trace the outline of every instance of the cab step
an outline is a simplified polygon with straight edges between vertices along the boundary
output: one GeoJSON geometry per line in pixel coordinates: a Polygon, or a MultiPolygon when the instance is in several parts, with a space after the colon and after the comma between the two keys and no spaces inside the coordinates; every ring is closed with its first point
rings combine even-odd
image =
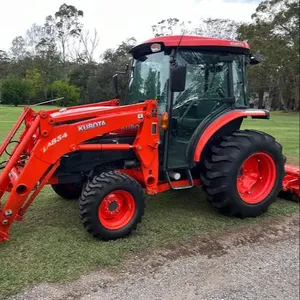
{"type": "MultiPolygon", "coordinates": [[[[166,171],[166,176],[169,184],[171,188],[171,189],[176,190],[190,189],[190,188],[194,187],[194,181],[192,177],[192,175],[190,169],[186,169],[185,172],[188,179],[189,184],[188,185],[180,186],[176,186],[172,185],[172,181],[169,174],[170,172],[174,172],[172,170],[166,171]]],[[[175,177],[175,182],[180,179],[180,176],[177,180],[175,177]]],[[[177,174],[179,173],[174,173],[177,174]]]]}

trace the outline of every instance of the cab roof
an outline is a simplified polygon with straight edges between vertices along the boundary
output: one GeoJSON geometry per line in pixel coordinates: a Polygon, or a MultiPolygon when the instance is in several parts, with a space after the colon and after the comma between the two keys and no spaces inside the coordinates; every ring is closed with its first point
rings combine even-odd
{"type": "Polygon", "coordinates": [[[178,45],[181,38],[182,37],[181,41],[180,46],[218,46],[237,47],[249,49],[249,45],[245,42],[238,41],[232,40],[221,39],[209,37],[191,36],[185,36],[178,35],[174,36],[162,36],[153,38],[146,41],[140,44],[158,43],[162,43],[167,47],[176,46],[178,45]]]}
{"type": "Polygon", "coordinates": [[[174,47],[178,46],[180,41],[180,47],[208,47],[237,48],[245,50],[249,50],[250,49],[249,45],[245,42],[237,41],[235,40],[221,39],[209,37],[204,37],[187,35],[181,36],[183,35],[175,35],[173,36],[161,36],[150,39],[143,42],[137,45],[130,50],[130,53],[134,53],[144,47],[149,45],[156,44],[161,44],[162,48],[174,47]]]}

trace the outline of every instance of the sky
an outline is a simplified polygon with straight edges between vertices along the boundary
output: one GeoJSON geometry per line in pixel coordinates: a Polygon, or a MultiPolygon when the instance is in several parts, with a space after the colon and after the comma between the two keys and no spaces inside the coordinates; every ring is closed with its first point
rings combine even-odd
{"type": "Polygon", "coordinates": [[[108,48],[114,48],[123,41],[131,37],[135,37],[139,43],[152,37],[152,33],[151,26],[163,19],[171,17],[175,17],[181,20],[188,20],[195,21],[201,18],[227,18],[239,21],[251,21],[251,17],[260,0],[148,0],[63,0],[0,0],[1,13],[0,18],[0,49],[4,50],[8,50],[14,37],[21,35],[25,35],[26,29],[30,28],[33,23],[43,25],[46,16],[55,13],[63,3],[74,5],[78,9],[83,10],[84,14],[83,22],[85,29],[97,29],[100,38],[99,45],[99,54],[108,48]]]}

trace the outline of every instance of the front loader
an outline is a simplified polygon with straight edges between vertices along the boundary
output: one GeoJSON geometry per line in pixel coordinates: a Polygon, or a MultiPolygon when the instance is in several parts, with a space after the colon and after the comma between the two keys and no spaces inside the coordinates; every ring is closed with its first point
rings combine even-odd
{"type": "MultiPolygon", "coordinates": [[[[271,136],[261,131],[240,129],[243,119],[247,117],[269,119],[269,111],[248,108],[247,66],[258,62],[250,54],[249,46],[244,42],[187,36],[170,36],[151,39],[131,49],[133,60],[126,100],[121,103],[119,98],[104,102],[45,111],[36,111],[27,106],[0,147],[0,157],[9,154],[7,159],[0,164],[0,201],[0,241],[9,239],[8,232],[14,221],[21,221],[27,209],[45,185],[51,185],[55,192],[66,199],[79,199],[79,210],[83,225],[90,234],[97,238],[107,240],[123,237],[131,233],[141,221],[145,206],[145,194],[152,195],[171,189],[187,189],[202,185],[209,202],[223,214],[236,217],[255,217],[266,212],[281,191],[288,192],[299,198],[299,168],[285,164],[282,146],[271,136]],[[8,145],[14,145],[14,150],[8,153],[8,145]]],[[[115,76],[115,86],[119,85],[115,76]]]]}

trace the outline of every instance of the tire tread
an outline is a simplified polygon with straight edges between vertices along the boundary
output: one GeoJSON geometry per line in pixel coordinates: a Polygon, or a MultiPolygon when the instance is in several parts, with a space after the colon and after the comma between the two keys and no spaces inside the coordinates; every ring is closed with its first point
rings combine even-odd
{"type": "Polygon", "coordinates": [[[277,157],[281,157],[277,163],[278,176],[274,188],[270,194],[277,195],[281,189],[281,184],[284,174],[284,166],[285,158],[282,154],[282,147],[271,135],[255,130],[237,130],[230,135],[222,137],[219,141],[217,145],[212,145],[210,150],[206,158],[204,158],[203,169],[200,176],[203,183],[203,188],[207,196],[208,202],[218,209],[224,214],[241,218],[248,217],[255,217],[267,211],[268,207],[276,200],[276,196],[271,197],[268,201],[264,201],[258,205],[254,205],[250,206],[246,204],[240,199],[240,201],[233,200],[233,198],[237,199],[237,195],[236,186],[232,192],[228,187],[228,179],[231,180],[230,176],[232,168],[236,166],[236,161],[243,153],[247,153],[248,149],[254,145],[270,145],[268,149],[272,148],[277,157]]]}
{"type": "MultiPolygon", "coordinates": [[[[94,208],[95,195],[99,193],[104,195],[107,189],[115,186],[117,190],[120,184],[130,186],[137,192],[137,196],[138,200],[142,202],[141,208],[135,221],[130,227],[126,228],[126,234],[123,234],[123,236],[131,234],[133,230],[137,228],[138,223],[140,223],[144,214],[145,204],[145,196],[144,192],[138,182],[129,176],[118,171],[108,171],[96,176],[89,182],[87,184],[81,195],[79,202],[80,215],[83,225],[87,231],[95,237],[104,240],[116,239],[115,238],[116,234],[112,233],[108,230],[103,231],[99,232],[95,225],[94,208]]],[[[121,236],[117,236],[116,238],[122,237],[121,236]]]]}

